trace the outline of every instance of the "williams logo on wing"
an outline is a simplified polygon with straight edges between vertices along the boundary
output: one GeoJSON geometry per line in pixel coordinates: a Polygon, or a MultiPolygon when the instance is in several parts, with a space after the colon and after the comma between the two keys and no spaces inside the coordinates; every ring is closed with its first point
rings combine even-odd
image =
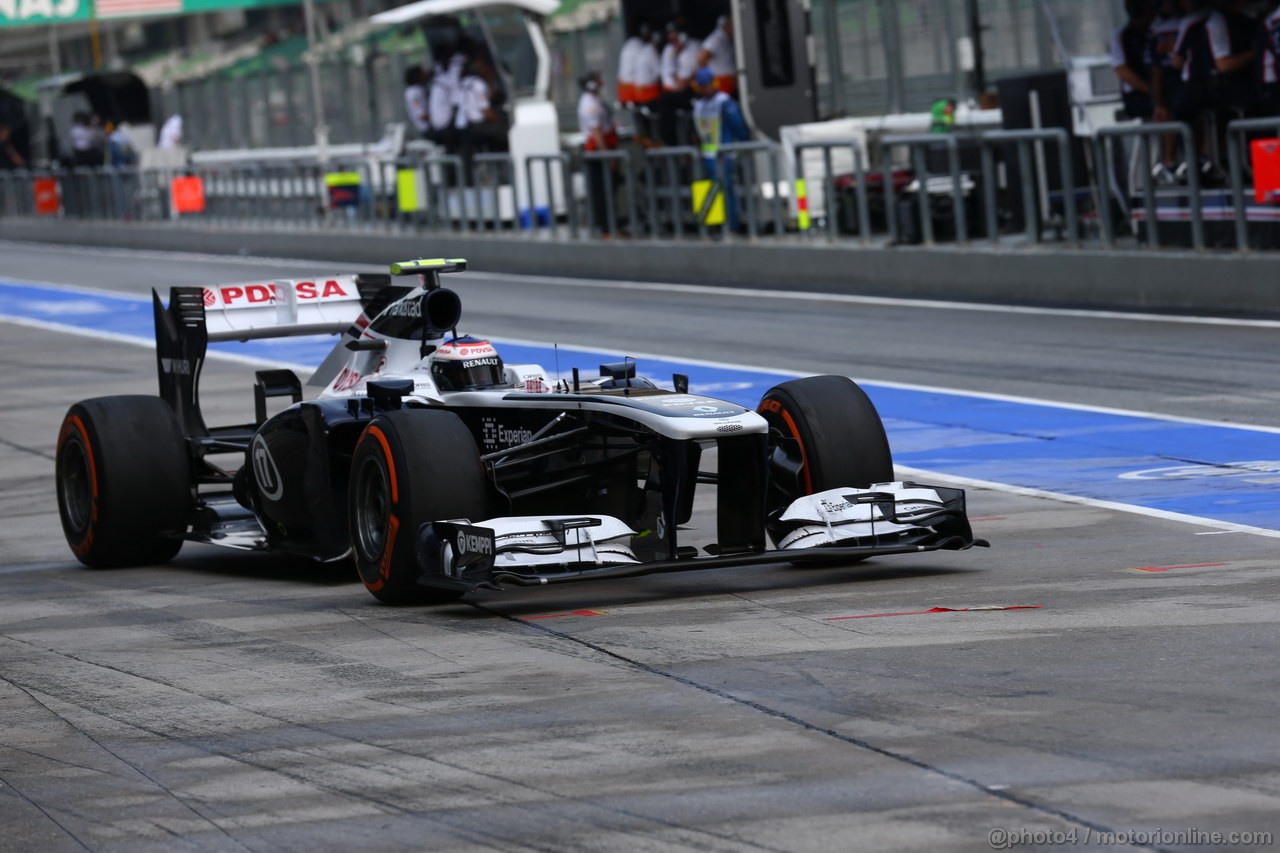
{"type": "Polygon", "coordinates": [[[263,497],[271,501],[279,501],[283,495],[284,485],[275,462],[264,439],[259,435],[254,438],[251,447],[251,455],[255,479],[257,483],[259,491],[263,497]]]}

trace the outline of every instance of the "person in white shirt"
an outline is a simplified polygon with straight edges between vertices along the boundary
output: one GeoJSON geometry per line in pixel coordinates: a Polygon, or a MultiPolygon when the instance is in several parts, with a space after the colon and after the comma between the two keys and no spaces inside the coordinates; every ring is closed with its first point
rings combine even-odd
{"type": "Polygon", "coordinates": [[[184,143],[183,120],[181,115],[175,113],[166,120],[160,130],[157,144],[160,149],[171,149],[179,147],[184,143]]]}
{"type": "Polygon", "coordinates": [[[612,110],[601,96],[602,80],[600,72],[589,72],[579,80],[582,89],[577,108],[579,128],[584,137],[584,150],[589,151],[612,150],[617,148],[618,141],[616,127],[612,110]]]}
{"type": "MultiPolygon", "coordinates": [[[[103,165],[103,153],[97,143],[97,136],[91,122],[89,114],[85,112],[78,112],[73,115],[72,123],[69,133],[71,148],[72,159],[75,166],[95,167],[103,165]]],[[[166,128],[173,118],[165,124],[166,128]]]]}
{"type": "Polygon", "coordinates": [[[679,91],[678,78],[678,59],[682,46],[682,34],[674,21],[666,26],[666,37],[660,58],[660,72],[662,89],[664,93],[679,91]]]}
{"type": "MultiPolygon", "coordinates": [[[[612,111],[601,96],[602,80],[600,72],[588,72],[579,81],[582,91],[578,104],[578,116],[579,128],[584,137],[583,147],[586,152],[614,150],[618,145],[616,126],[612,111]]],[[[606,182],[612,181],[611,165],[603,160],[587,159],[586,166],[590,197],[592,226],[607,238],[610,233],[608,218],[606,182]]]]}
{"type": "Polygon", "coordinates": [[[661,85],[661,64],[659,51],[663,38],[662,34],[654,31],[636,53],[633,73],[634,95],[634,103],[638,105],[655,105],[662,92],[661,85]]]}
{"type": "Polygon", "coordinates": [[[406,69],[404,77],[405,88],[404,93],[404,99],[406,114],[411,124],[420,135],[426,136],[432,128],[429,118],[427,89],[425,85],[427,76],[425,70],[420,66],[415,65],[406,69]]]}
{"type": "Polygon", "coordinates": [[[692,112],[692,93],[690,87],[690,79],[697,68],[697,47],[690,48],[688,35],[683,31],[682,22],[676,21],[666,25],[667,43],[661,58],[661,73],[663,93],[659,103],[658,133],[663,144],[669,146],[679,145],[678,117],[680,112],[692,112]]]}
{"type": "Polygon", "coordinates": [[[694,75],[698,69],[702,48],[702,42],[683,33],[684,43],[677,58],[677,81],[679,89],[683,91],[691,90],[694,75]]]}
{"type": "Polygon", "coordinates": [[[737,95],[737,70],[734,46],[734,26],[732,18],[724,16],[719,19],[716,29],[703,41],[699,58],[699,67],[709,68],[714,76],[717,89],[731,95],[737,95]]]}
{"type": "Polygon", "coordinates": [[[448,49],[442,52],[434,67],[428,94],[428,113],[433,140],[447,147],[452,147],[456,141],[455,127],[456,115],[459,104],[462,74],[466,64],[466,57],[460,50],[448,49]]]}
{"type": "Polygon", "coordinates": [[[638,31],[625,40],[620,52],[617,79],[617,99],[621,104],[625,105],[635,102],[635,64],[638,52],[643,48],[649,37],[649,28],[647,24],[642,24],[638,31]]]}
{"type": "Polygon", "coordinates": [[[505,121],[493,104],[494,87],[496,82],[496,72],[485,55],[478,55],[472,58],[467,75],[462,78],[455,127],[459,134],[464,156],[469,160],[474,153],[482,152],[505,151],[508,147],[507,129],[505,121]]]}

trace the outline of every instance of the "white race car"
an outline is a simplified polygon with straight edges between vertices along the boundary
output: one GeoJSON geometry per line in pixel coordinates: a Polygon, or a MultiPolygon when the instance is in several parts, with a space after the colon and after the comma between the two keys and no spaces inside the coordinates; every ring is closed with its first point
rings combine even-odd
{"type": "Polygon", "coordinates": [[[63,529],[75,556],[89,566],[136,565],[170,560],[187,540],[244,549],[299,554],[325,562],[353,558],[364,585],[381,601],[399,604],[453,599],[479,588],[548,584],[771,562],[851,562],[867,557],[987,545],[972,536],[962,490],[896,482],[883,425],[867,395],[845,376],[819,376],[784,382],[767,393],[756,410],[688,392],[688,378],[676,375],[670,391],[637,376],[634,361],[554,378],[538,365],[506,365],[489,341],[457,333],[462,301],[439,283],[442,274],[466,270],[463,260],[421,260],[392,265],[390,275],[335,276],[320,280],[173,289],[167,308],[154,293],[160,396],[107,397],[78,402],[66,415],[57,444],[57,489],[63,529]],[[256,374],[257,423],[209,428],[199,407],[198,384],[208,342],[322,333],[343,335],[309,382],[318,392],[307,401],[293,372],[267,369],[256,374]],[[699,549],[680,542],[699,488],[715,489],[715,541],[699,549]],[[289,396],[293,405],[268,419],[267,400],[289,396]],[[702,458],[714,449],[715,472],[702,458]]]}

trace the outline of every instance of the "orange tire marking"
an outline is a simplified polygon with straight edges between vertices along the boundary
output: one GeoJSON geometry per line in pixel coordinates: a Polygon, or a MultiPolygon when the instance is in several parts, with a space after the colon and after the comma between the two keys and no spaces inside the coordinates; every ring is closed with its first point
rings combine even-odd
{"type": "Polygon", "coordinates": [[[780,402],[772,399],[762,401],[757,411],[766,411],[780,415],[784,420],[800,448],[802,459],[802,468],[805,482],[806,494],[810,496],[814,492],[810,467],[807,458],[807,452],[799,433],[798,428],[792,416],[780,402]]]}
{"type": "Polygon", "coordinates": [[[91,549],[94,539],[94,526],[98,517],[99,487],[94,456],[85,426],[78,415],[72,415],[64,422],[63,433],[60,437],[58,450],[60,451],[65,443],[64,439],[69,430],[73,426],[80,436],[88,462],[91,487],[91,498],[90,517],[83,540],[79,543],[72,546],[72,550],[77,556],[81,556],[91,549]]]}
{"type": "Polygon", "coordinates": [[[96,501],[99,496],[99,488],[95,461],[92,447],[87,434],[87,430],[81,420],[78,416],[73,415],[70,420],[75,426],[80,434],[84,444],[89,465],[92,495],[95,500],[94,510],[96,516],[96,501]]]}
{"type": "Polygon", "coordinates": [[[372,435],[381,444],[390,479],[392,502],[398,505],[398,486],[395,466],[388,440],[380,429],[375,426],[369,426],[366,431],[367,435],[372,435]]]}
{"type": "Polygon", "coordinates": [[[780,413],[784,420],[787,424],[800,448],[802,459],[803,470],[807,495],[813,494],[812,476],[809,464],[807,458],[807,452],[799,433],[798,428],[790,413],[784,407],[780,413]]]}
{"type": "Polygon", "coordinates": [[[390,579],[392,557],[394,550],[399,524],[397,516],[393,514],[389,516],[388,527],[382,558],[380,562],[381,574],[382,579],[379,583],[379,589],[383,582],[390,579]]]}

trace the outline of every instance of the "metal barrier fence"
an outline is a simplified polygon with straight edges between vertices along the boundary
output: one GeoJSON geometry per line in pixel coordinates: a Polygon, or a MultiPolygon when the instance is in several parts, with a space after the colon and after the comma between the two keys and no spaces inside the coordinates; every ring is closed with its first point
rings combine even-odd
{"type": "Polygon", "coordinates": [[[619,234],[617,195],[618,191],[614,179],[614,162],[621,165],[620,171],[625,175],[626,187],[625,198],[628,210],[627,223],[633,233],[639,234],[634,174],[631,165],[631,152],[626,150],[584,152],[582,158],[589,174],[586,183],[588,222],[588,234],[615,235],[619,234]],[[604,222],[599,221],[602,207],[604,211],[604,222]]]}
{"type": "Polygon", "coordinates": [[[1247,251],[1250,247],[1247,212],[1244,193],[1244,158],[1241,150],[1244,144],[1245,134],[1256,131],[1263,131],[1280,135],[1280,118],[1245,119],[1232,122],[1227,129],[1228,142],[1229,170],[1232,193],[1232,204],[1235,223],[1235,239],[1237,248],[1247,251]]]}
{"type": "Polygon", "coordinates": [[[997,212],[994,147],[1003,144],[1016,144],[1019,169],[1022,180],[1022,209],[1026,225],[1026,235],[1029,242],[1039,243],[1043,236],[1043,222],[1040,212],[1048,206],[1048,187],[1047,162],[1042,151],[1037,150],[1033,165],[1033,148],[1049,141],[1056,146],[1059,159],[1059,172],[1065,223],[1065,242],[1074,244],[1080,236],[1076,191],[1076,183],[1070,136],[1064,128],[1037,130],[1000,130],[987,132],[980,137],[984,196],[985,226],[989,239],[998,243],[1000,234],[997,212]]]}
{"type": "Polygon", "coordinates": [[[567,202],[574,197],[574,189],[571,178],[572,172],[572,160],[566,152],[551,155],[531,155],[526,158],[525,166],[527,198],[530,212],[529,227],[531,231],[540,228],[544,223],[541,212],[545,207],[538,204],[539,196],[534,169],[535,164],[541,164],[546,203],[545,227],[554,230],[558,211],[561,206],[565,208],[571,236],[575,240],[580,236],[577,206],[567,202]],[[558,164],[560,177],[559,185],[553,179],[553,164],[558,164]],[[560,186],[560,194],[556,193],[556,186],[560,186]]]}
{"type": "Polygon", "coordinates": [[[773,234],[784,232],[778,146],[764,141],[722,144],[717,151],[717,180],[730,188],[742,187],[740,195],[736,190],[727,194],[726,203],[739,205],[746,214],[746,235],[753,240],[761,234],[762,205],[767,206],[773,234]],[[759,159],[766,163],[768,178],[767,184],[759,180],[759,159]]]}
{"type": "Polygon", "coordinates": [[[1270,246],[1280,246],[1280,192],[1270,212],[1263,202],[1246,203],[1249,168],[1243,145],[1252,133],[1280,134],[1280,119],[1236,121],[1227,128],[1231,186],[1207,198],[1198,173],[1191,169],[1185,187],[1157,187],[1149,169],[1155,140],[1176,134],[1186,151],[1196,151],[1191,127],[1172,123],[1109,127],[1083,147],[1064,130],[990,131],[975,135],[889,135],[880,140],[881,165],[870,169],[862,145],[851,139],[801,142],[788,151],[767,141],[725,145],[710,159],[692,147],[542,154],[515,159],[508,153],[407,155],[395,159],[212,165],[164,171],[117,168],[0,172],[0,217],[21,218],[48,216],[111,221],[200,221],[230,226],[523,233],[574,241],[603,235],[672,240],[846,240],[860,244],[968,242],[974,237],[1007,247],[1056,240],[1067,247],[1092,243],[1115,247],[1131,237],[1154,249],[1174,242],[1196,249],[1206,248],[1206,209],[1215,221],[1234,220],[1234,228],[1218,225],[1214,245],[1253,249],[1261,233],[1270,246]],[[1135,149],[1141,185],[1132,194],[1118,181],[1114,154],[1124,145],[1135,149]],[[708,216],[717,199],[723,202],[724,220],[708,216]],[[1275,237],[1255,226],[1254,222],[1273,222],[1275,237]],[[1078,166],[1092,155],[1091,176],[1078,166]],[[1116,207],[1129,214],[1118,223],[1116,207]]]}
{"type": "MultiPolygon", "coordinates": [[[[1143,200],[1147,243],[1154,248],[1160,247],[1159,211],[1154,176],[1146,165],[1154,161],[1151,155],[1151,138],[1173,134],[1179,136],[1189,159],[1193,159],[1197,150],[1191,126],[1180,122],[1169,122],[1130,126],[1119,125],[1100,130],[1095,143],[1098,168],[1105,168],[1110,187],[1113,140],[1135,137],[1139,143],[1139,163],[1145,167],[1139,170],[1143,177],[1143,200]]],[[[1205,248],[1199,170],[1187,169],[1187,192],[1193,249],[1205,248]]],[[[1108,201],[1110,193],[1100,193],[1103,200],[1100,205],[1104,240],[1110,247],[1117,244],[1111,205],[1108,201]]]]}
{"type": "Polygon", "coordinates": [[[838,230],[838,219],[832,207],[837,198],[833,157],[833,151],[847,147],[851,153],[859,238],[865,243],[871,238],[872,230],[867,176],[864,168],[862,147],[855,139],[802,143],[794,146],[794,180],[798,225],[804,231],[814,233],[809,223],[811,213],[808,209],[807,181],[804,154],[808,151],[820,151],[823,167],[823,197],[826,210],[826,233],[829,240],[836,240],[838,230]]]}
{"type": "MultiPolygon", "coordinates": [[[[950,134],[926,134],[922,135],[890,135],[882,138],[882,145],[888,153],[897,145],[909,148],[917,188],[915,193],[919,207],[920,225],[923,242],[931,246],[935,241],[929,170],[926,155],[928,150],[943,145],[947,151],[957,243],[967,243],[969,238],[965,196],[961,171],[958,138],[950,134]]],[[[897,215],[896,194],[892,156],[885,156],[884,187],[890,242],[896,244],[902,240],[901,224],[897,215]]]]}
{"type": "Polygon", "coordinates": [[[699,238],[706,239],[709,232],[705,220],[693,212],[692,176],[701,173],[701,152],[691,145],[648,150],[644,159],[644,166],[651,222],[658,223],[659,229],[653,232],[681,240],[686,237],[691,222],[699,238]]]}

